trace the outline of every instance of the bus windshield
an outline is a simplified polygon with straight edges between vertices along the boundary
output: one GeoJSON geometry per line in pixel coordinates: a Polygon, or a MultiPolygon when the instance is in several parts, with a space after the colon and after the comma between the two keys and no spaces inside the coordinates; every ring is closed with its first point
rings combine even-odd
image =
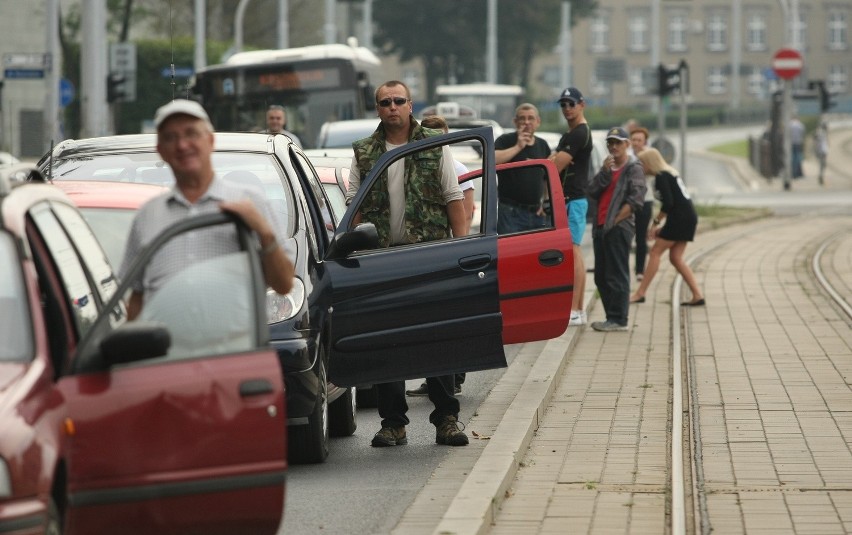
{"type": "Polygon", "coordinates": [[[436,86],[436,94],[439,102],[455,102],[460,105],[472,108],[479,118],[495,120],[502,126],[512,126],[515,109],[522,102],[524,91],[522,87],[513,85],[477,83],[475,84],[442,85],[436,86]]]}
{"type": "Polygon", "coordinates": [[[298,49],[258,51],[235,54],[225,64],[208,67],[196,73],[193,91],[208,112],[215,128],[221,131],[266,131],[265,113],[270,105],[280,105],[286,109],[286,129],[299,137],[304,148],[314,148],[322,124],[328,121],[364,118],[374,106],[374,84],[380,75],[380,62],[372,53],[362,48],[357,49],[344,45],[319,45],[298,49]]]}

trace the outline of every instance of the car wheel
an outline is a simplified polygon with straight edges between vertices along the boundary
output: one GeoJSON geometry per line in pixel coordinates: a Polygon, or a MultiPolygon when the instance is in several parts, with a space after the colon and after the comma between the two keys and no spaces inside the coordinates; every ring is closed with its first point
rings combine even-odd
{"type": "Polygon", "coordinates": [[[313,411],[309,418],[308,424],[288,427],[288,452],[289,462],[293,464],[320,463],[324,462],[328,455],[329,449],[329,423],[328,387],[325,364],[322,360],[319,365],[317,401],[313,411]]]}
{"type": "Polygon", "coordinates": [[[329,418],[330,432],[332,436],[351,436],[357,430],[357,421],[356,417],[357,409],[357,395],[355,387],[346,388],[346,392],[329,405],[329,418]]]}
{"type": "Polygon", "coordinates": [[[373,408],[378,406],[377,398],[377,391],[372,385],[366,388],[358,388],[356,394],[358,406],[364,408],[373,408]]]}
{"type": "Polygon", "coordinates": [[[62,526],[60,513],[52,497],[48,498],[47,517],[44,529],[44,535],[62,535],[62,526]]]}

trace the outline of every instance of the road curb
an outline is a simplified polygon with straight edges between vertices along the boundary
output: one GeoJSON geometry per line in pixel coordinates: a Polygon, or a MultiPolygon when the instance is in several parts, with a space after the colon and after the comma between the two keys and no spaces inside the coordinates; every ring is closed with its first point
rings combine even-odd
{"type": "MultiPolygon", "coordinates": [[[[562,336],[548,341],[482,453],[433,532],[434,535],[481,535],[487,532],[497,513],[507,492],[513,483],[517,471],[557,386],[555,379],[561,375],[582,328],[569,327],[562,336]]],[[[591,309],[593,293],[587,293],[587,310],[591,309]]]]}

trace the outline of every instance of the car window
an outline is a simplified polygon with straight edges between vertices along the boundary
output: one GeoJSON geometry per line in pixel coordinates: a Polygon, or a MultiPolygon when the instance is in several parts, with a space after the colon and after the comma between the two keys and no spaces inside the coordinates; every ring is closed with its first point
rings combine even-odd
{"type": "Polygon", "coordinates": [[[7,233],[0,233],[0,319],[0,362],[19,361],[27,361],[31,359],[34,353],[33,344],[33,335],[27,296],[17,252],[12,238],[7,233]]]}
{"type": "Polygon", "coordinates": [[[96,208],[81,208],[80,210],[89,225],[93,230],[99,242],[103,248],[111,265],[115,268],[120,267],[123,259],[126,243],[131,225],[136,213],[135,210],[96,208]]]}
{"type": "Polygon", "coordinates": [[[96,237],[79,212],[67,205],[56,203],[52,207],[79,251],[81,257],[93,279],[92,282],[102,303],[106,302],[113,294],[117,287],[117,281],[107,257],[96,237]]]}
{"type": "Polygon", "coordinates": [[[326,197],[325,192],[312,166],[309,162],[306,157],[298,153],[293,153],[294,160],[298,165],[301,172],[310,186],[314,197],[320,205],[319,207],[325,230],[330,239],[336,226],[336,219],[333,217],[332,210],[326,197]]]}
{"type": "Polygon", "coordinates": [[[68,238],[63,228],[51,210],[49,204],[45,202],[34,207],[30,212],[31,217],[39,233],[49,249],[49,253],[61,276],[66,301],[73,314],[77,331],[80,336],[86,333],[95,320],[98,314],[95,292],[90,285],[83,266],[72,243],[68,238]]]}
{"type": "Polygon", "coordinates": [[[336,183],[324,183],[322,185],[328,197],[335,223],[339,221],[346,209],[345,196],[339,185],[336,183]]]}
{"type": "Polygon", "coordinates": [[[265,320],[257,317],[253,301],[252,278],[245,275],[250,272],[248,253],[244,251],[220,256],[193,264],[171,277],[151,298],[146,300],[139,319],[163,323],[169,327],[171,338],[171,346],[165,359],[170,360],[231,353],[252,350],[256,347],[255,330],[256,322],[265,320]]]}
{"type": "Polygon", "coordinates": [[[498,233],[502,235],[514,234],[556,228],[550,202],[551,194],[547,168],[543,165],[518,167],[497,170],[498,190],[498,233]]]}

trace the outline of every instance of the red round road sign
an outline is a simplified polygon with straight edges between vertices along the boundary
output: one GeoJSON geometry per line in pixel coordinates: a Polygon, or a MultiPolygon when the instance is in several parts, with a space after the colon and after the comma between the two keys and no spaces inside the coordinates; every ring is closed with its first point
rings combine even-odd
{"type": "Polygon", "coordinates": [[[797,50],[789,48],[781,48],[773,57],[771,66],[778,77],[785,80],[792,79],[799,75],[802,69],[804,64],[802,56],[797,50]]]}

